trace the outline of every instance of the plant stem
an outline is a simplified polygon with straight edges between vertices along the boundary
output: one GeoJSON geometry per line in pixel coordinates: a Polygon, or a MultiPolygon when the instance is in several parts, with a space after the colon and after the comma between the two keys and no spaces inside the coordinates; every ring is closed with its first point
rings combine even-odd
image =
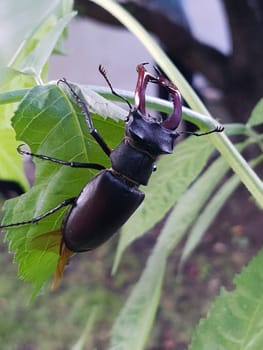
{"type": "Polygon", "coordinates": [[[21,100],[30,89],[21,89],[19,90],[15,90],[11,91],[3,92],[0,93],[0,105],[2,104],[6,104],[18,102],[21,100]]]}

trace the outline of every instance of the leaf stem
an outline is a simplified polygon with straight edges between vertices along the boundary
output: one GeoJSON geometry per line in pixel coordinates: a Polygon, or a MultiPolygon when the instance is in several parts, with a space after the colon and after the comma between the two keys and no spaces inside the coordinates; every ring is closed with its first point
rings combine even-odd
{"type": "Polygon", "coordinates": [[[23,98],[30,89],[21,89],[19,90],[15,90],[11,91],[3,92],[0,93],[0,105],[2,104],[6,104],[18,102],[23,98]]]}

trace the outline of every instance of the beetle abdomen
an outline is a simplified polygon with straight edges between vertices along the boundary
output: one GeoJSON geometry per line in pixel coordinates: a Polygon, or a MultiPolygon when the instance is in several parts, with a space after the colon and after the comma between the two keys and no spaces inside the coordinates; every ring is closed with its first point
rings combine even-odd
{"type": "Polygon", "coordinates": [[[128,219],[139,206],[144,198],[144,193],[137,188],[127,184],[125,180],[114,174],[109,170],[103,170],[86,185],[76,201],[76,205],[71,208],[65,218],[62,229],[64,242],[69,249],[75,252],[80,252],[94,249],[109,239],[128,219]]]}

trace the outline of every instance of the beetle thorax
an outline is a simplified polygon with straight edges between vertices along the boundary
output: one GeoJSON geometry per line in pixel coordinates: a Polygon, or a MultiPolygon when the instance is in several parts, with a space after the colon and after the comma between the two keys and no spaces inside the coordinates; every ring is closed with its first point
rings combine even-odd
{"type": "Polygon", "coordinates": [[[164,128],[158,123],[152,120],[144,118],[138,110],[134,110],[126,125],[125,135],[125,139],[111,152],[110,156],[112,167],[115,171],[127,178],[138,185],[142,184],[146,185],[155,167],[156,160],[159,155],[173,152],[175,139],[179,134],[175,131],[164,128]]]}

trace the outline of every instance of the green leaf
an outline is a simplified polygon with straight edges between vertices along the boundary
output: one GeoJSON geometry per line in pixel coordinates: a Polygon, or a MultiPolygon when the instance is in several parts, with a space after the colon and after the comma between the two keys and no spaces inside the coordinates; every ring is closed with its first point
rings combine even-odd
{"type": "MultiPolygon", "coordinates": [[[[22,72],[26,72],[28,74],[34,75],[38,78],[43,68],[52,52],[55,48],[58,41],[62,36],[62,34],[65,29],[68,22],[75,13],[71,12],[72,4],[72,0],[58,0],[50,4],[46,3],[46,7],[42,14],[38,17],[38,21],[35,25],[31,27],[31,31],[27,36],[25,40],[24,37],[10,63],[12,67],[22,72]]],[[[31,18],[27,17],[28,21],[31,18]]]]}
{"type": "Polygon", "coordinates": [[[206,137],[201,138],[191,137],[186,140],[178,144],[175,149],[173,155],[163,156],[157,164],[157,170],[152,176],[148,186],[142,189],[146,194],[145,200],[136,212],[123,227],[122,233],[115,258],[113,270],[116,271],[122,255],[127,246],[133,241],[139,237],[152,227],[162,218],[175,203],[178,198],[200,173],[206,164],[208,158],[214,150],[206,137]]]}
{"type": "MultiPolygon", "coordinates": [[[[199,216],[195,222],[194,226],[190,233],[183,250],[180,263],[182,264],[185,262],[196,247],[201,241],[208,228],[214,220],[217,215],[229,197],[234,191],[240,183],[239,179],[235,174],[226,182],[222,186],[212,198],[208,203],[199,216]]],[[[228,170],[223,168],[219,170],[221,171],[228,170]]],[[[217,180],[216,185],[219,184],[217,180]]]]}
{"type": "MultiPolygon", "coordinates": [[[[201,240],[206,231],[217,215],[231,194],[235,191],[236,187],[240,184],[240,179],[234,175],[222,184],[208,202],[196,220],[192,229],[189,234],[182,253],[181,260],[181,265],[185,262],[193,250],[194,250],[201,240]]],[[[201,187],[201,191],[207,194],[207,199],[210,193],[214,190],[228,169],[224,160],[220,158],[212,164],[198,181],[198,182],[202,181],[202,177],[206,178],[204,184],[200,183],[201,187]],[[204,191],[202,190],[202,186],[204,187],[205,183],[209,184],[204,191]]],[[[236,145],[237,149],[241,152],[251,143],[250,139],[236,145]]],[[[249,166],[254,167],[262,161],[262,157],[260,156],[250,162],[249,166]]],[[[199,199],[202,198],[198,194],[199,199]]]]}
{"type": "Polygon", "coordinates": [[[14,131],[10,128],[1,128],[0,131],[1,146],[0,151],[0,160],[1,164],[0,171],[0,179],[4,179],[8,181],[14,181],[20,184],[24,190],[28,188],[28,184],[23,172],[23,167],[21,158],[19,159],[13,140],[15,139],[15,135],[14,131]]]}
{"type": "Polygon", "coordinates": [[[89,343],[89,339],[92,339],[92,333],[96,320],[98,309],[95,307],[94,307],[90,310],[88,320],[86,324],[86,326],[77,342],[72,346],[70,350],[83,350],[88,347],[87,346],[89,343]]]}
{"type": "MultiPolygon", "coordinates": [[[[106,100],[95,92],[88,86],[84,85],[79,86],[75,84],[71,84],[74,89],[79,96],[83,97],[86,102],[88,108],[91,113],[97,114],[105,118],[110,118],[116,121],[121,120],[126,120],[129,112],[120,107],[116,104],[106,100]]],[[[111,135],[113,139],[115,135],[111,135]]]]}
{"type": "Polygon", "coordinates": [[[0,36],[0,66],[7,65],[15,54],[18,48],[24,40],[30,36],[33,28],[37,27],[42,20],[54,10],[59,1],[49,0],[38,2],[34,0],[13,0],[11,1],[5,0],[0,1],[0,15],[1,31],[5,34],[0,36]]]}
{"type": "MultiPolygon", "coordinates": [[[[22,101],[13,119],[13,125],[19,140],[27,143],[33,153],[43,154],[67,161],[93,162],[108,166],[110,161],[91,136],[87,127],[86,122],[79,109],[74,107],[63,90],[55,85],[34,87],[22,101]]],[[[74,169],[38,159],[34,159],[36,166],[35,182],[33,187],[25,194],[17,198],[7,201],[5,205],[5,215],[3,223],[12,223],[29,220],[49,210],[67,198],[78,196],[82,188],[97,172],[91,169],[74,169]]],[[[28,225],[4,229],[7,233],[6,239],[9,243],[10,250],[15,250],[15,259],[19,264],[19,276],[23,279],[32,281],[34,285],[34,295],[54,271],[58,257],[60,240],[60,236],[52,237],[49,233],[60,229],[65,210],[63,209],[33,225],[28,225]],[[32,239],[37,236],[46,233],[46,239],[37,246],[32,246],[32,239]],[[49,249],[52,243],[53,248],[49,249]]],[[[103,137],[111,136],[109,146],[114,148],[117,142],[122,138],[124,126],[111,120],[104,121],[99,116],[94,116],[94,125],[100,130],[103,137]]]]}
{"type": "Polygon", "coordinates": [[[261,350],[263,341],[262,325],[263,303],[263,271],[262,267],[263,263],[263,251],[261,251],[256,258],[254,258],[247,268],[242,271],[242,273],[235,278],[235,282],[236,288],[233,292],[229,292],[222,290],[219,297],[215,301],[212,306],[206,319],[202,320],[195,331],[189,350],[257,350],[261,350]]]}
{"type": "Polygon", "coordinates": [[[33,75],[40,78],[43,67],[46,63],[63,32],[65,28],[76,13],[72,12],[57,21],[56,17],[51,20],[55,23],[49,24],[52,28],[47,28],[47,32],[42,37],[38,44],[34,49],[23,61],[20,65],[18,69],[22,72],[33,75]]]}
{"type": "Polygon", "coordinates": [[[259,125],[263,123],[263,98],[259,100],[259,101],[254,108],[247,123],[247,125],[251,127],[259,125]]]}
{"type": "Polygon", "coordinates": [[[155,251],[150,257],[146,267],[123,308],[115,322],[111,334],[111,340],[110,349],[133,350],[139,350],[144,349],[145,344],[149,335],[154,319],[159,302],[161,290],[166,264],[165,254],[155,249],[155,251]]]}
{"type": "MultiPolygon", "coordinates": [[[[14,112],[16,105],[14,104],[6,104],[4,105],[0,105],[0,161],[1,165],[0,172],[0,179],[11,181],[15,181],[21,185],[23,189],[28,189],[28,182],[24,174],[22,160],[15,148],[19,145],[15,139],[15,133],[13,129],[10,124],[10,119],[14,112]]],[[[28,87],[34,83],[32,78],[24,75],[11,68],[2,68],[0,71],[0,91],[4,91],[11,90],[15,87],[18,88],[28,87]]]]}

